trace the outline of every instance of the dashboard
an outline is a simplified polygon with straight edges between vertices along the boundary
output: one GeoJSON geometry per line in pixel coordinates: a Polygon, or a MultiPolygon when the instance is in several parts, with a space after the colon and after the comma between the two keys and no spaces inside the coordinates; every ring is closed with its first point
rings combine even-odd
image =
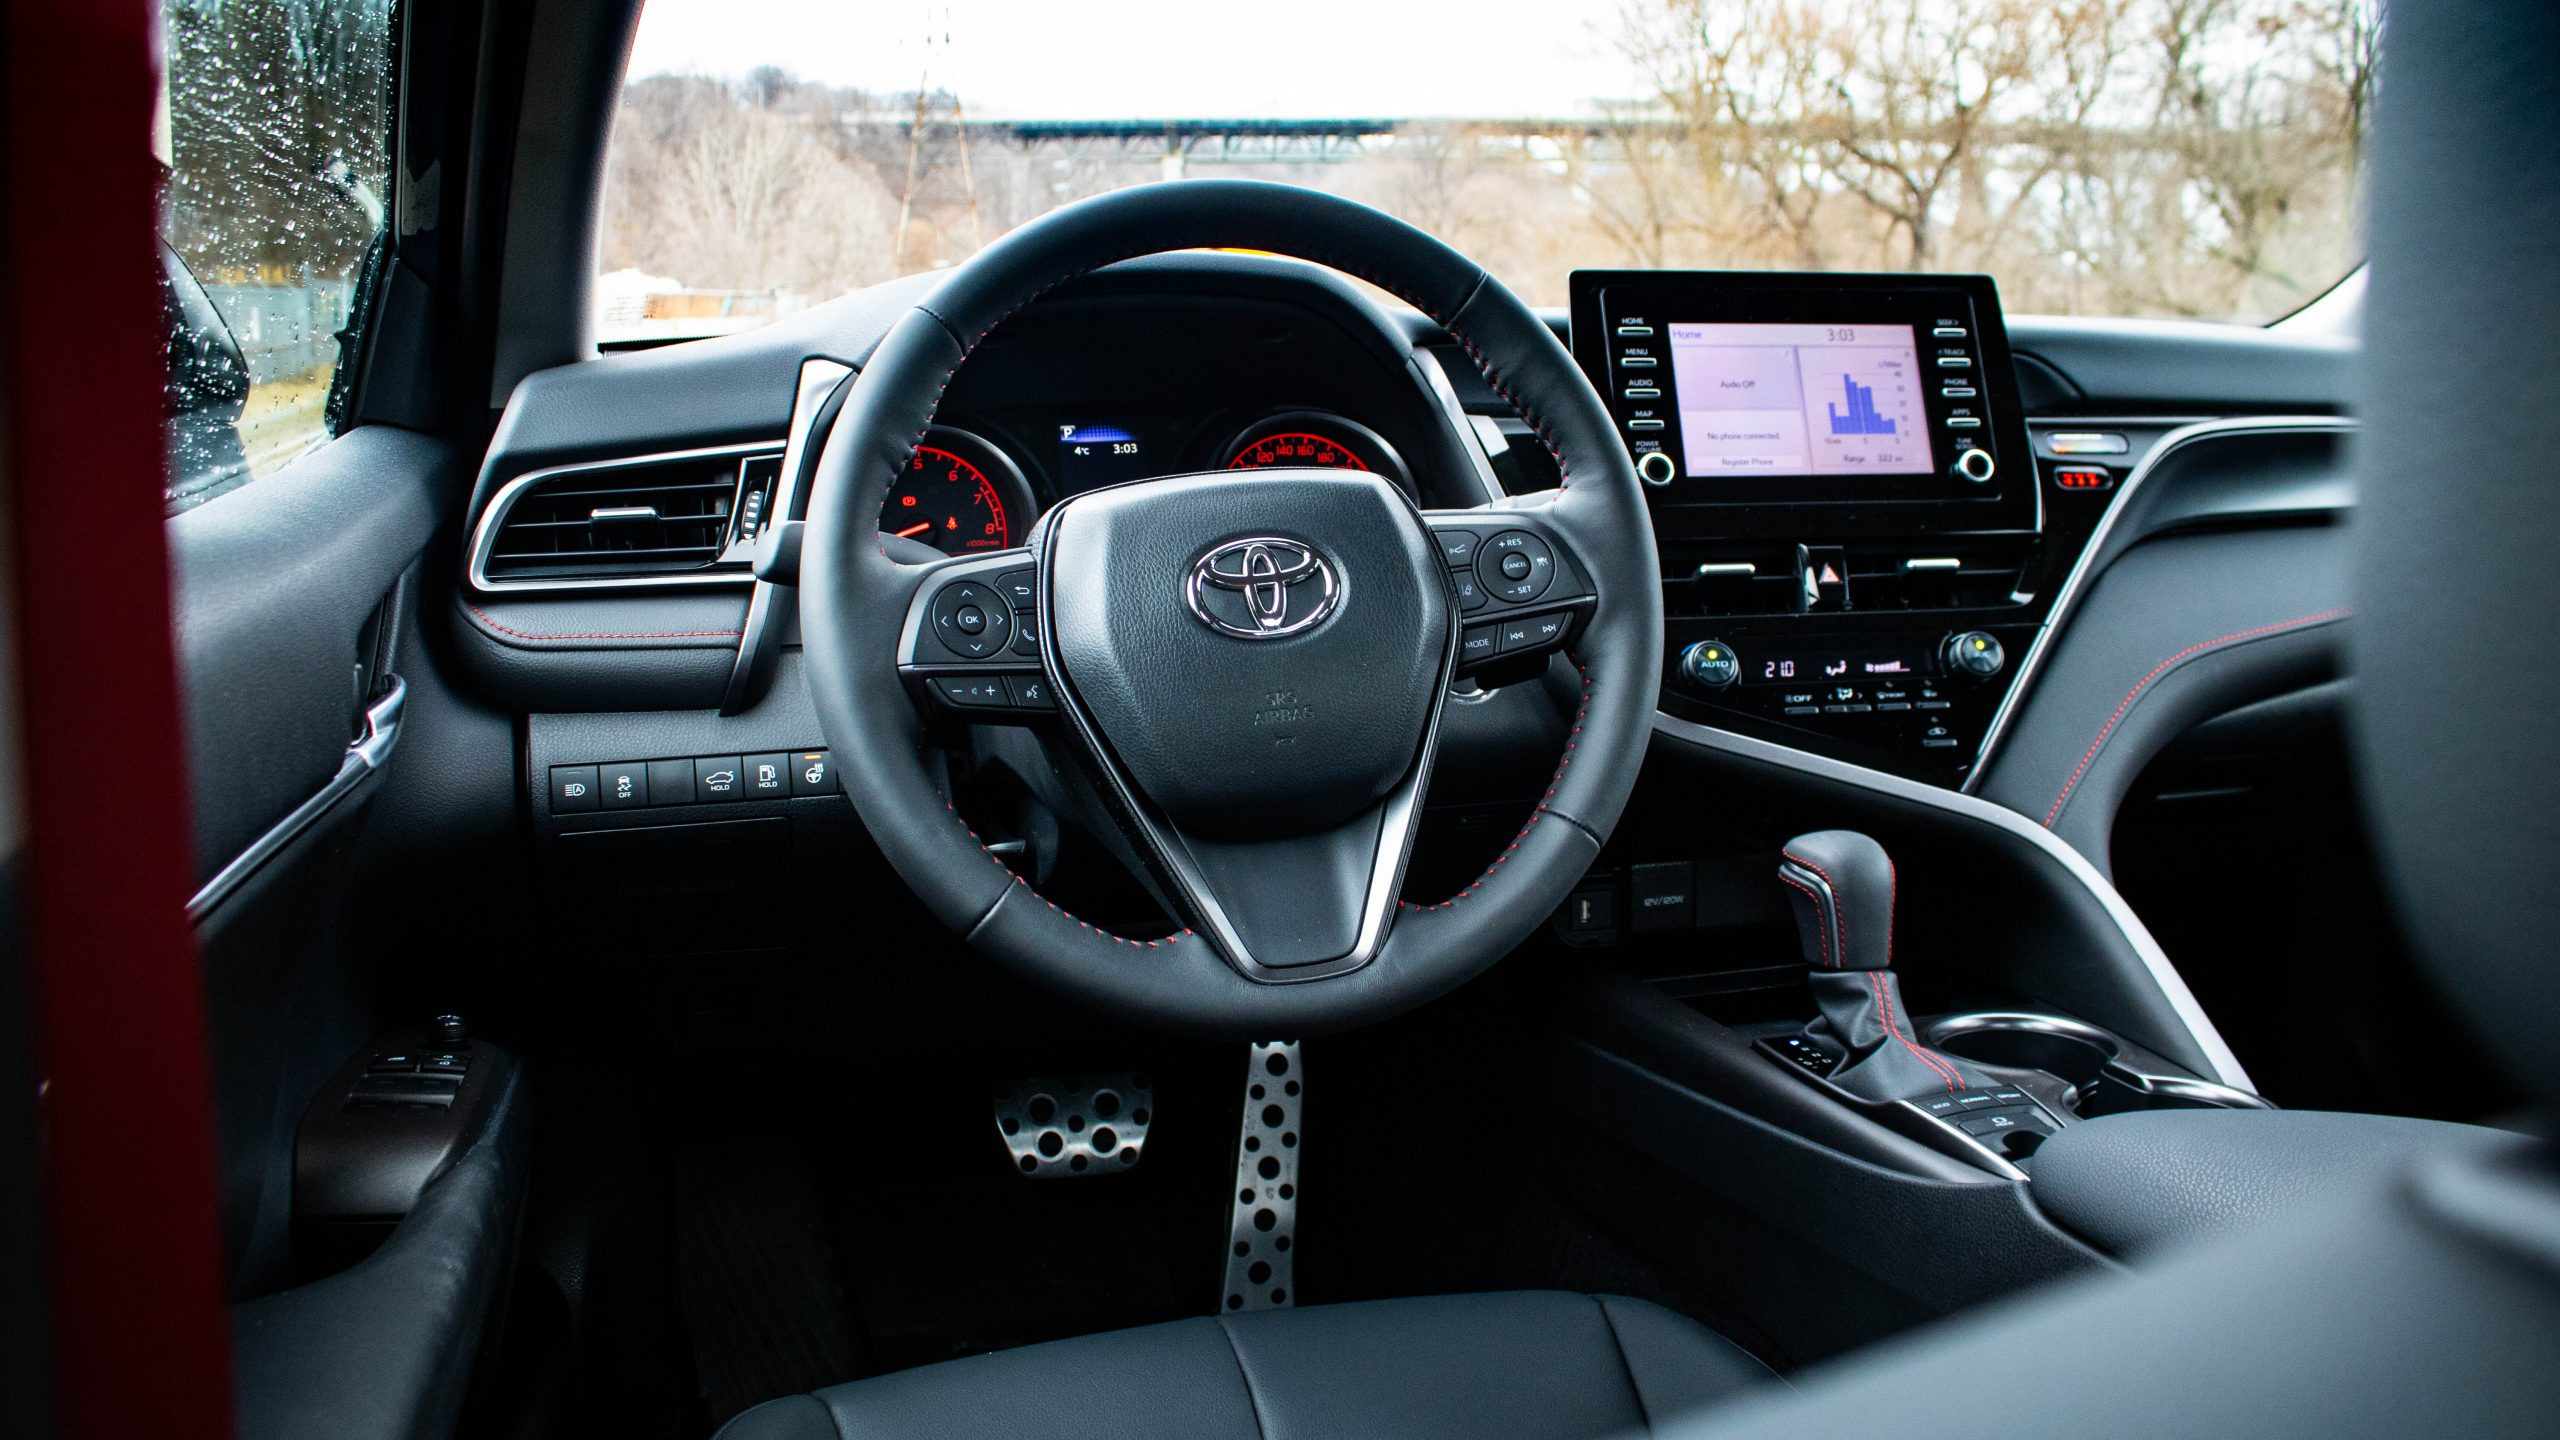
{"type": "MultiPolygon", "coordinates": [[[[1663,712],[1942,787],[1973,788],[2125,488],[2192,415],[2156,408],[2111,414],[2079,402],[2072,380],[2039,358],[2015,353],[1995,286],[1980,276],[1598,271],[1578,273],[1558,328],[1611,412],[1645,488],[1664,570],[1663,712]]],[[[1419,315],[1388,311],[1331,271],[1256,257],[1190,254],[1129,263],[1074,282],[992,334],[954,377],[933,425],[884,500],[883,531],[928,552],[965,557],[1018,547],[1040,515],[1067,496],[1138,478],[1317,465],[1382,474],[1424,509],[1467,509],[1555,484],[1553,462],[1453,344],[1419,315]]],[[[717,708],[730,714],[754,704],[792,641],[787,587],[770,583],[778,536],[798,519],[832,387],[928,282],[920,279],[739,337],[535,375],[508,406],[475,494],[464,613],[492,687],[525,710],[717,708]],[[652,424],[663,444],[633,443],[652,424]]]]}

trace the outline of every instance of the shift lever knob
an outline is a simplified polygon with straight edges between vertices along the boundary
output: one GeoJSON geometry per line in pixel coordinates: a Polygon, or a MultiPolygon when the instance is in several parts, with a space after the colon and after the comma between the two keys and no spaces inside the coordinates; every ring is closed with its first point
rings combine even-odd
{"type": "Polygon", "coordinates": [[[1891,967],[1896,875],[1883,846],[1864,834],[1843,830],[1829,830],[1797,836],[1783,845],[1779,877],[1787,889],[1796,915],[1806,964],[1819,970],[1886,971],[1891,967]]]}

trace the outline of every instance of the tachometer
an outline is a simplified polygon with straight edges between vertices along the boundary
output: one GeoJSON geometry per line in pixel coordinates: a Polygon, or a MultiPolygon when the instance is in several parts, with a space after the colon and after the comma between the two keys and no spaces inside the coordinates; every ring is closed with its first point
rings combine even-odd
{"type": "Polygon", "coordinates": [[[1243,470],[1290,467],[1323,468],[1378,473],[1411,494],[1411,481],[1394,449],[1377,433],[1342,417],[1323,412],[1301,411],[1272,416],[1250,427],[1230,441],[1223,451],[1225,468],[1243,470]]]}
{"type": "Polygon", "coordinates": [[[961,432],[938,430],[914,452],[906,469],[884,498],[880,524],[882,533],[924,543],[953,556],[1011,548],[1029,525],[1032,501],[1027,484],[989,445],[961,432]]]}

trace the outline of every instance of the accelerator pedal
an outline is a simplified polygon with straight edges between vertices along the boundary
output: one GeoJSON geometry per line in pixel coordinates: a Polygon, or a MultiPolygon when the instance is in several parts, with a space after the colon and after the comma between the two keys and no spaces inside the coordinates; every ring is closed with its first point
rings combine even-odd
{"type": "Polygon", "coordinates": [[[1302,1096],[1299,1045],[1292,1042],[1261,1042],[1250,1046],[1236,1174],[1236,1186],[1221,1309],[1244,1313],[1293,1305],[1293,1258],[1302,1096]]]}
{"type": "Polygon", "coordinates": [[[1018,1172],[1031,1179],[1065,1179],[1117,1173],[1135,1168],[1142,1158],[1155,1106],[1150,1077],[1141,1071],[1102,1074],[1035,1077],[999,1084],[994,1092],[994,1119],[1018,1172]]]}

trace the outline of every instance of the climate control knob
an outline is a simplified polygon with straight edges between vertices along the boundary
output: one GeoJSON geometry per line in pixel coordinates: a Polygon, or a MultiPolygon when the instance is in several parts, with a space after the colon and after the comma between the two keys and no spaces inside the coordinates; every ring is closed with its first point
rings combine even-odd
{"type": "Polygon", "coordinates": [[[1692,644],[1682,653],[1678,668],[1684,678],[1704,688],[1720,690],[1732,684],[1739,677],[1740,663],[1732,648],[1719,641],[1710,640],[1692,644]]]}
{"type": "Polygon", "coordinates": [[[1970,448],[1960,454],[1949,469],[1954,477],[1967,482],[1979,484],[1989,481],[1996,472],[1996,461],[1989,452],[1978,448],[1970,448]]]}
{"type": "Polygon", "coordinates": [[[1677,463],[1665,452],[1656,450],[1646,453],[1638,458],[1636,466],[1639,475],[1647,484],[1657,487],[1667,486],[1678,476],[1677,463]]]}
{"type": "Polygon", "coordinates": [[[1999,639],[1985,632],[1973,631],[1949,635],[1942,645],[1941,658],[1947,672],[1984,680],[1997,675],[2005,665],[2005,651],[1999,639]]]}

